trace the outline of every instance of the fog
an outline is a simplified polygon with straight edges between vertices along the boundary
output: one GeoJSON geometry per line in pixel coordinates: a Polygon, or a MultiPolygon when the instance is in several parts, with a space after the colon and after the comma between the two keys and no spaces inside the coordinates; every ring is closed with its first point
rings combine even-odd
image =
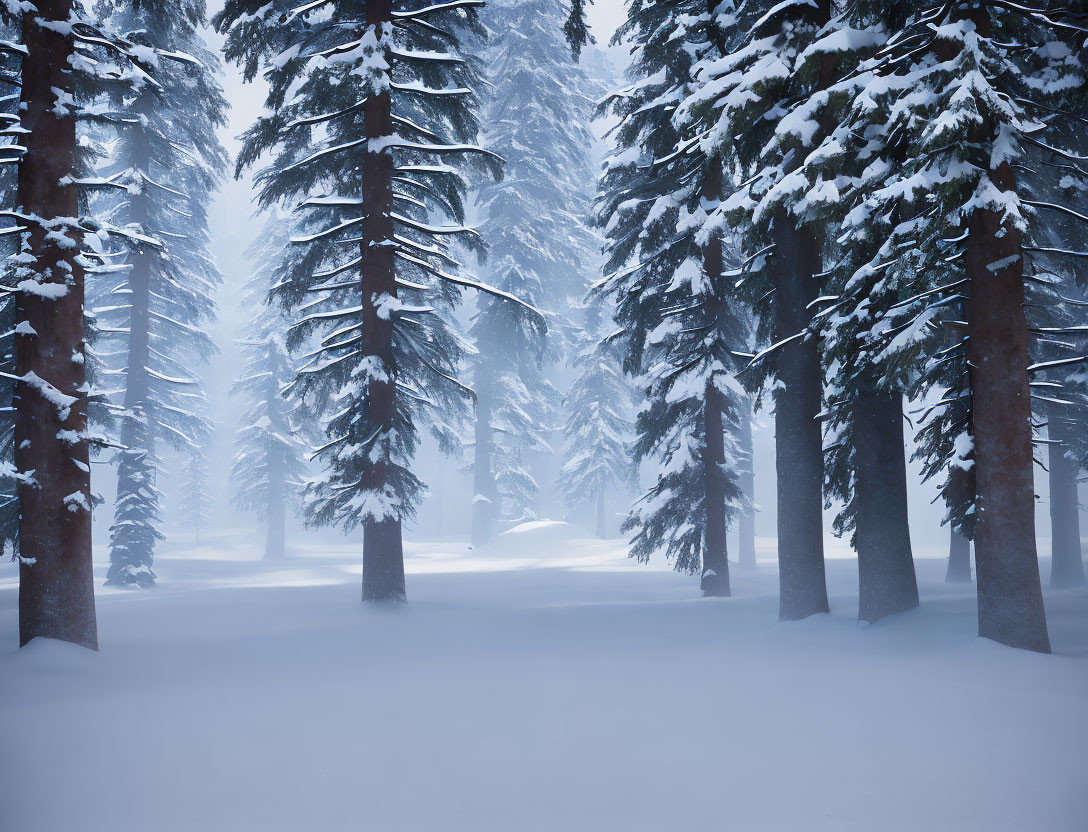
{"type": "Polygon", "coordinates": [[[9,128],[0,158],[2,272],[0,376],[0,486],[0,832],[207,832],[736,830],[740,832],[1075,832],[1088,824],[1088,596],[1080,536],[1088,429],[1088,208],[1084,14],[1053,6],[871,3],[487,0],[275,0],[77,1],[41,0],[35,13],[0,3],[0,79],[23,90],[0,105],[9,128]],[[220,272],[210,321],[189,301],[166,307],[171,286],[201,293],[204,253],[220,272]],[[190,139],[218,109],[218,82],[227,108],[216,132],[230,165],[190,139]],[[193,402],[188,423],[161,390],[178,388],[193,402]],[[205,362],[185,338],[208,335],[216,350],[205,362]],[[183,506],[194,494],[209,507],[198,523],[183,506]],[[258,206],[262,188],[277,201],[275,222],[258,206]],[[207,462],[202,485],[186,472],[195,459],[207,462]]]}

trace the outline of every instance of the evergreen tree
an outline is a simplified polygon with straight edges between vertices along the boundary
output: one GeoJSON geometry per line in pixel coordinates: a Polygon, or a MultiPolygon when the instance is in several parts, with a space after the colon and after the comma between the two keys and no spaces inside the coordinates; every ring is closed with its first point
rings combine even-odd
{"type": "Polygon", "coordinates": [[[422,422],[448,445],[456,439],[457,420],[467,407],[468,391],[455,377],[464,345],[448,324],[462,286],[483,286],[461,275],[451,242],[481,250],[480,236],[463,225],[466,174],[485,166],[498,174],[495,158],[476,147],[479,70],[464,44],[480,34],[475,0],[431,4],[425,0],[341,0],[299,6],[292,0],[229,0],[214,22],[227,35],[226,56],[242,64],[249,80],[262,68],[270,84],[268,111],[247,133],[239,167],[251,166],[267,150],[276,155],[258,177],[263,205],[299,200],[305,226],[275,292],[279,302],[302,313],[289,333],[289,348],[313,338],[321,343],[292,386],[292,396],[315,416],[324,416],[327,439],[315,455],[326,471],[307,486],[309,523],[364,528],[363,600],[405,600],[401,527],[412,516],[423,486],[410,467],[422,422]]]}
{"type": "Polygon", "coordinates": [[[294,361],[283,340],[288,324],[281,310],[266,301],[289,242],[284,231],[285,220],[274,216],[266,224],[263,232],[249,253],[256,269],[247,286],[245,305],[248,310],[258,310],[244,344],[246,361],[241,374],[232,386],[231,393],[246,400],[246,406],[236,438],[232,474],[235,485],[234,502],[242,511],[256,511],[267,526],[265,559],[279,559],[286,555],[286,520],[288,507],[298,503],[306,467],[305,460],[306,445],[301,439],[299,427],[292,424],[289,404],[283,394],[294,378],[294,361]]]}
{"type": "Polygon", "coordinates": [[[604,103],[620,120],[613,133],[616,149],[606,161],[598,210],[607,240],[608,272],[601,289],[613,296],[627,341],[625,368],[637,376],[644,403],[636,419],[635,455],[658,462],[657,481],[635,507],[622,529],[634,532],[631,555],[643,561],[662,548],[678,570],[701,575],[704,595],[726,595],[730,593],[725,541],[726,524],[741,504],[737,475],[737,456],[732,437],[744,393],[734,381],[737,349],[746,345],[748,313],[735,299],[733,276],[724,269],[723,226],[712,227],[706,219],[722,195],[724,168],[721,156],[706,158],[686,152],[689,147],[672,118],[678,103],[691,93],[693,63],[720,54],[720,45],[713,39],[705,4],[694,2],[653,3],[633,0],[614,42],[631,41],[633,50],[627,85],[604,103]]]}
{"type": "Polygon", "coordinates": [[[191,370],[215,350],[205,330],[215,311],[211,293],[221,279],[208,249],[207,205],[227,161],[215,130],[225,124],[226,103],[217,78],[219,60],[204,45],[199,30],[205,23],[204,0],[179,0],[163,6],[133,6],[126,0],[102,0],[98,9],[142,46],[187,55],[187,60],[167,62],[156,75],[157,85],[145,85],[128,98],[126,112],[135,120],[122,134],[101,174],[124,188],[107,215],[117,225],[136,225],[164,244],[154,246],[138,240],[127,247],[124,265],[103,275],[102,308],[94,310],[104,329],[123,336],[124,401],[121,416],[117,496],[110,543],[111,563],[106,584],[152,586],[155,580],[152,564],[155,545],[162,538],[161,494],[155,483],[161,467],[155,444],[164,443],[177,449],[205,442],[209,427],[193,409],[202,395],[199,382],[191,370]]]}
{"type": "Polygon", "coordinates": [[[597,536],[604,539],[608,533],[606,503],[608,491],[630,492],[636,483],[636,471],[629,451],[634,426],[629,416],[629,403],[633,397],[631,386],[622,373],[620,346],[605,333],[601,304],[591,302],[586,308],[582,331],[583,348],[573,363],[578,374],[565,396],[564,404],[569,417],[563,431],[566,441],[563,464],[557,478],[557,485],[571,507],[595,504],[597,536]]]}
{"type": "Polygon", "coordinates": [[[798,174],[799,192],[828,193],[831,181],[846,209],[842,229],[840,316],[847,321],[864,320],[863,354],[886,366],[923,368],[916,383],[919,394],[940,389],[942,397],[923,414],[919,450],[928,474],[947,473],[943,488],[955,527],[974,530],[980,634],[1011,645],[1049,651],[1035,548],[1030,375],[1056,365],[1029,359],[1030,326],[1024,307],[1038,284],[1038,264],[1028,257],[1038,244],[1046,216],[1071,212],[1034,169],[1057,150],[1048,143],[1071,111],[1065,105],[1071,90],[1083,85],[1083,70],[1066,40],[1078,29],[1063,21],[1067,14],[994,3],[905,8],[885,3],[880,16],[890,23],[890,37],[871,69],[854,77],[848,112],[838,130],[809,157],[809,169],[798,174]],[[974,486],[970,488],[956,470],[970,470],[974,486]]]}
{"type": "MultiPolygon", "coordinates": [[[[158,85],[152,74],[165,61],[183,59],[117,35],[75,0],[41,0],[35,3],[8,3],[0,7],[4,21],[22,32],[20,44],[5,43],[2,51],[22,56],[19,76],[3,79],[19,88],[19,144],[4,152],[5,158],[19,157],[16,209],[3,212],[16,221],[21,236],[19,253],[9,260],[8,284],[15,291],[15,400],[14,462],[19,508],[20,596],[20,643],[42,635],[93,648],[97,646],[91,563],[91,501],[87,423],[87,376],[84,313],[84,276],[101,262],[106,226],[91,219],[80,219],[87,187],[112,187],[115,183],[89,177],[76,123],[121,126],[135,121],[124,114],[125,94],[158,85]]],[[[132,240],[140,236],[138,228],[110,228],[110,233],[132,240]]]]}
{"type": "Polygon", "coordinates": [[[773,382],[776,430],[778,545],[781,619],[797,619],[828,610],[824,565],[822,522],[823,449],[819,420],[823,396],[820,346],[811,326],[821,285],[825,236],[791,195],[791,181],[806,152],[826,129],[827,88],[837,75],[836,44],[825,31],[831,20],[831,0],[735,3],[728,1],[713,5],[709,35],[719,48],[703,55],[692,70],[694,81],[677,107],[675,120],[684,133],[686,154],[736,170],[741,180],[709,208],[703,233],[710,233],[730,222],[740,230],[745,251],[738,283],[758,315],[761,343],[767,345],[745,371],[745,381],[752,390],[773,382]]]}
{"type": "MultiPolygon", "coordinates": [[[[477,199],[484,219],[480,230],[490,249],[490,283],[537,306],[565,310],[585,283],[585,275],[595,261],[595,239],[587,226],[592,204],[590,155],[593,139],[586,126],[592,111],[595,87],[569,55],[561,34],[562,8],[550,0],[497,0],[488,4],[485,20],[492,35],[486,66],[492,85],[485,109],[488,147],[507,161],[504,181],[484,186],[477,199]]],[[[473,543],[483,543],[491,536],[497,516],[532,517],[538,486],[527,462],[531,453],[551,451],[548,434],[557,427],[560,395],[544,373],[560,351],[562,333],[546,332],[532,315],[497,298],[482,297],[470,332],[477,350],[470,360],[477,399],[474,453],[473,543]]]]}
{"type": "Polygon", "coordinates": [[[202,448],[193,446],[186,449],[182,472],[182,481],[178,507],[180,524],[185,528],[193,531],[197,543],[200,539],[200,530],[209,524],[213,502],[208,487],[208,469],[206,455],[202,448]]]}

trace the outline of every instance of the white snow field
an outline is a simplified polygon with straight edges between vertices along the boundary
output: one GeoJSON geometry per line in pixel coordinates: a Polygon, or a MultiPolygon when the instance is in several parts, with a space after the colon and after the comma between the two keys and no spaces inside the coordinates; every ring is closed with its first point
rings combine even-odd
{"type": "Polygon", "coordinates": [[[15,567],[0,570],[0,829],[12,832],[226,830],[502,831],[723,830],[730,832],[1084,830],[1088,811],[1088,591],[1047,593],[1054,656],[1036,655],[977,639],[971,587],[946,587],[941,558],[918,559],[923,608],[867,628],[856,625],[856,562],[842,557],[828,562],[833,614],[778,624],[775,565],[734,572],[734,599],[700,600],[695,579],[627,561],[622,541],[595,541],[565,524],[541,523],[516,528],[476,552],[463,544],[414,542],[408,557],[410,605],[396,610],[362,607],[358,545],[310,543],[312,550],[277,565],[256,561],[257,539],[225,535],[195,547],[175,543],[155,562],[161,585],[152,591],[98,590],[100,654],[46,640],[17,651],[15,567]]]}

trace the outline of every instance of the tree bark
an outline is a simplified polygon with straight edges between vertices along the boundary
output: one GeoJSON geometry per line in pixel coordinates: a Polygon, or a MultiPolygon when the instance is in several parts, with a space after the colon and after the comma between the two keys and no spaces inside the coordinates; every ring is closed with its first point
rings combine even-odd
{"type": "Polygon", "coordinates": [[[596,533],[598,538],[605,539],[607,535],[605,488],[600,486],[597,493],[596,510],[596,533]]]}
{"type": "MultiPolygon", "coordinates": [[[[380,431],[379,442],[393,434],[396,403],[396,368],[393,350],[393,315],[378,313],[383,297],[397,298],[394,255],[393,186],[394,165],[390,148],[367,151],[364,163],[364,196],[361,250],[362,317],[361,351],[364,356],[375,357],[383,373],[369,375],[367,393],[372,427],[380,431]]],[[[394,516],[368,517],[364,520],[363,601],[406,601],[400,514],[394,516]]],[[[393,134],[390,92],[386,90],[377,95],[369,94],[364,105],[365,136],[373,144],[393,134]]],[[[362,478],[361,488],[378,492],[388,488],[390,462],[387,450],[384,456],[371,464],[362,478]]],[[[392,21],[390,0],[366,0],[366,21],[379,31],[392,21]]],[[[392,66],[392,56],[387,54],[385,59],[392,66]]]]}
{"type": "Polygon", "coordinates": [[[1066,452],[1073,437],[1073,426],[1062,416],[1060,405],[1050,405],[1048,414],[1049,462],[1050,509],[1052,531],[1052,557],[1050,583],[1051,587],[1057,589],[1085,584],[1085,574],[1082,556],[1077,489],[1078,465],[1066,452]]]}
{"type": "Polygon", "coordinates": [[[476,386],[475,427],[473,474],[472,520],[471,541],[473,545],[482,545],[488,542],[493,535],[498,506],[498,495],[492,466],[492,388],[487,379],[478,378],[476,386]]]}
{"type": "MultiPolygon", "coordinates": [[[[796,620],[829,611],[825,574],[822,519],[823,446],[819,418],[822,401],[822,370],[816,343],[811,339],[795,339],[779,349],[775,403],[778,549],[781,620],[796,620]]],[[[805,331],[811,319],[810,303],[817,297],[815,276],[820,270],[819,243],[807,229],[797,229],[789,216],[781,212],[775,219],[773,235],[776,276],[775,331],[778,342],[805,331]]]]}
{"type": "Polygon", "coordinates": [[[742,493],[748,504],[740,513],[738,523],[738,553],[739,565],[744,568],[756,568],[755,539],[755,527],[754,454],[752,428],[752,410],[750,401],[744,401],[739,422],[738,438],[741,454],[741,462],[739,482],[742,493]]]}
{"type": "MultiPolygon", "coordinates": [[[[971,390],[978,520],[974,538],[980,635],[1011,646],[1050,653],[1050,649],[1036,551],[1030,393],[1028,373],[1028,333],[1024,307],[1023,249],[1020,232],[993,209],[976,209],[969,218],[965,265],[971,288],[967,319],[968,329],[967,352],[971,390]]],[[[1013,169],[1005,162],[989,176],[1000,191],[1013,191],[1016,186],[1013,169]]],[[[983,9],[986,23],[990,14],[983,9]]]]}
{"type": "MultiPolygon", "coordinates": [[[[37,260],[31,267],[38,282],[66,286],[66,293],[54,298],[24,290],[17,295],[16,320],[23,333],[16,337],[16,372],[20,378],[15,395],[15,466],[22,476],[18,485],[20,568],[19,619],[21,646],[36,637],[55,638],[98,649],[92,571],[89,457],[86,416],[84,319],[84,271],[77,259],[78,250],[49,239],[41,222],[30,222],[28,253],[37,260]],[[71,398],[70,408],[61,406],[58,394],[71,398]]],[[[70,89],[71,39],[35,21],[68,21],[73,0],[37,0],[36,11],[23,14],[23,42],[29,52],[23,63],[20,113],[28,150],[18,167],[18,200],[25,214],[46,222],[79,214],[77,186],[60,182],[77,174],[77,144],[75,118],[57,111],[57,90],[70,89]]]]}
{"type": "Polygon", "coordinates": [[[855,447],[856,505],[856,540],[859,575],[859,620],[873,622],[892,614],[915,608],[919,603],[917,581],[913,562],[908,519],[906,464],[901,397],[899,393],[872,388],[861,392],[856,399],[852,416],[855,447]]]}
{"type": "Polygon", "coordinates": [[[705,387],[703,413],[705,444],[703,456],[706,517],[704,519],[704,550],[702,568],[701,588],[705,597],[730,597],[730,587],[726,542],[726,527],[724,477],[722,467],[725,462],[721,396],[712,379],[708,379],[705,387]]]}

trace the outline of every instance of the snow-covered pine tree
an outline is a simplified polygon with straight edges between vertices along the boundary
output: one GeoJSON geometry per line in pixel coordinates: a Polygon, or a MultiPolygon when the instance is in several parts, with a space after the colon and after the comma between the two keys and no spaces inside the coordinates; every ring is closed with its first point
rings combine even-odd
{"type": "MultiPolygon", "coordinates": [[[[84,4],[69,0],[41,0],[35,3],[7,3],[0,6],[0,15],[22,33],[19,43],[3,42],[2,51],[21,56],[19,79],[4,79],[20,90],[19,123],[6,128],[24,139],[3,155],[19,157],[16,205],[3,214],[16,220],[21,234],[20,253],[10,260],[9,282],[16,290],[16,397],[14,461],[19,502],[20,602],[20,643],[46,636],[97,648],[91,565],[91,507],[84,324],[84,275],[99,262],[105,228],[93,220],[81,219],[80,187],[116,185],[87,177],[76,123],[123,125],[130,120],[104,99],[124,102],[123,91],[157,86],[153,74],[159,61],[179,59],[113,33],[84,4]]],[[[134,240],[138,230],[113,228],[110,233],[134,240]]]]}
{"type": "Polygon", "coordinates": [[[268,295],[284,262],[284,250],[290,245],[286,219],[274,215],[266,222],[262,233],[249,251],[249,260],[255,264],[254,272],[246,287],[245,306],[255,316],[243,344],[246,358],[241,374],[231,387],[231,393],[243,399],[246,405],[235,440],[235,453],[231,475],[235,483],[234,502],[241,510],[256,512],[266,524],[265,559],[279,559],[286,555],[286,519],[289,507],[298,505],[306,468],[307,443],[300,437],[300,428],[292,424],[290,406],[283,393],[294,379],[295,363],[284,342],[288,321],[279,307],[268,303],[268,295]]]}
{"type": "Polygon", "coordinates": [[[199,29],[206,24],[204,0],[178,0],[165,5],[132,4],[129,0],[100,0],[97,9],[141,46],[190,57],[185,61],[161,61],[154,86],[144,85],[127,97],[125,111],[133,120],[121,134],[100,174],[125,188],[111,203],[108,218],[118,225],[137,225],[163,245],[128,245],[125,267],[103,274],[102,308],[94,310],[105,331],[120,334],[124,390],[120,424],[117,495],[110,544],[111,563],[106,584],[154,586],[153,557],[162,521],[161,494],[155,483],[161,466],[155,447],[160,442],[179,450],[206,442],[209,427],[192,405],[203,394],[192,370],[215,350],[206,329],[214,314],[213,289],[221,279],[209,251],[207,206],[227,161],[215,131],[224,124],[226,103],[218,79],[218,58],[206,48],[199,29]]]}
{"type": "Polygon", "coordinates": [[[413,512],[423,485],[410,469],[421,422],[448,440],[470,396],[456,376],[464,345],[448,324],[462,286],[482,286],[461,274],[450,243],[481,249],[477,232],[462,225],[468,172],[486,166],[497,176],[497,160],[477,147],[478,63],[463,45],[481,34],[475,10],[483,0],[337,0],[299,5],[295,0],[228,0],[214,24],[227,35],[226,56],[242,64],[247,79],[263,69],[270,84],[268,111],[247,133],[239,167],[252,165],[268,150],[277,154],[259,176],[263,204],[299,200],[309,232],[301,235],[275,294],[284,305],[302,312],[289,335],[289,347],[315,338],[321,344],[293,385],[293,396],[326,420],[327,441],[316,453],[326,472],[308,485],[308,522],[364,528],[363,600],[405,600],[401,527],[413,512]]]}
{"type": "Polygon", "coordinates": [[[741,179],[709,213],[705,232],[723,227],[727,218],[741,231],[745,250],[739,284],[758,314],[761,342],[768,345],[745,372],[746,383],[754,389],[771,380],[775,400],[780,618],[797,619],[828,610],[823,553],[822,519],[823,451],[820,424],[823,373],[818,342],[810,328],[821,286],[822,259],[826,235],[791,196],[791,178],[806,152],[827,128],[827,87],[835,80],[840,64],[835,55],[842,47],[828,30],[832,19],[831,0],[795,0],[736,3],[727,0],[711,4],[712,37],[721,49],[703,56],[693,70],[695,82],[678,107],[675,119],[684,132],[686,153],[698,157],[725,158],[741,179]]]}
{"type": "MultiPolygon", "coordinates": [[[[483,186],[476,200],[483,219],[480,230],[489,247],[489,283],[538,306],[565,311],[584,287],[587,273],[597,260],[595,237],[587,226],[592,209],[592,134],[587,130],[596,90],[567,50],[561,31],[563,8],[552,0],[492,0],[483,16],[492,38],[487,53],[487,72],[492,84],[484,107],[488,148],[506,160],[504,180],[483,186]]],[[[476,350],[470,361],[476,398],[476,422],[473,461],[474,486],[472,540],[478,544],[490,539],[497,516],[533,517],[538,486],[528,464],[530,453],[551,451],[548,434],[557,427],[560,396],[544,371],[555,362],[563,339],[559,327],[545,332],[534,315],[501,299],[482,296],[470,331],[476,350]]]]}
{"type": "Polygon", "coordinates": [[[633,45],[627,85],[604,103],[620,120],[613,132],[616,148],[605,163],[598,208],[607,243],[607,275],[600,288],[615,298],[617,322],[626,330],[626,371],[638,375],[644,403],[636,419],[635,455],[658,462],[657,480],[635,507],[622,529],[634,532],[631,555],[643,561],[662,548],[678,570],[701,575],[704,595],[726,595],[730,593],[725,541],[726,524],[740,502],[732,428],[743,394],[735,382],[735,351],[747,344],[748,311],[736,303],[732,277],[724,269],[723,230],[707,226],[707,214],[721,197],[724,174],[722,158],[693,155],[671,118],[678,104],[690,93],[692,63],[719,53],[720,47],[710,36],[705,2],[632,2],[614,41],[633,45]]]}
{"type": "Polygon", "coordinates": [[[207,457],[204,448],[197,446],[189,446],[184,449],[184,456],[181,474],[182,479],[178,503],[178,518],[182,527],[193,532],[197,543],[199,542],[201,529],[206,528],[210,520],[213,503],[209,490],[207,457]]]}
{"type": "Polygon", "coordinates": [[[565,410],[569,415],[563,433],[566,439],[563,463],[555,482],[571,508],[593,504],[596,512],[596,534],[604,539],[608,533],[606,504],[609,492],[627,493],[634,489],[637,478],[630,447],[633,436],[633,424],[630,416],[633,389],[622,371],[622,346],[605,331],[606,320],[600,302],[592,301],[586,305],[581,332],[582,347],[573,364],[577,374],[564,399],[565,410]]]}
{"type": "MultiPolygon", "coordinates": [[[[894,23],[888,44],[837,133],[813,154],[825,167],[834,159],[845,174],[839,183],[852,205],[843,226],[843,268],[851,273],[838,300],[842,314],[867,320],[867,352],[896,365],[922,364],[919,392],[942,390],[942,398],[923,415],[920,452],[928,471],[971,469],[975,486],[950,493],[959,476],[945,480],[946,499],[958,525],[974,524],[980,634],[1011,645],[1049,651],[1035,546],[1030,375],[1047,367],[1029,359],[1030,328],[1025,313],[1026,284],[1040,277],[1034,258],[1045,216],[1074,214],[1032,169],[1050,155],[1071,156],[1059,148],[1062,121],[1076,115],[1064,105],[1071,91],[1084,85],[1083,68],[1068,41],[1083,28],[1068,22],[1068,13],[1001,3],[954,4],[910,7],[886,3],[883,18],[894,23]],[[958,334],[947,345],[945,331],[958,334]]],[[[812,190],[826,193],[831,180],[815,172],[807,179],[812,190]]]]}

